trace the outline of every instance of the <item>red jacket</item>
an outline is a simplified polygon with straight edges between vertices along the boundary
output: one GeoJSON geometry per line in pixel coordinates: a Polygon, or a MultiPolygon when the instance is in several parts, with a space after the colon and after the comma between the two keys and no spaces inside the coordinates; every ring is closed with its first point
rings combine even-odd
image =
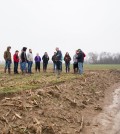
{"type": "Polygon", "coordinates": [[[14,54],[13,58],[14,62],[19,62],[19,56],[16,54],[14,54]]]}

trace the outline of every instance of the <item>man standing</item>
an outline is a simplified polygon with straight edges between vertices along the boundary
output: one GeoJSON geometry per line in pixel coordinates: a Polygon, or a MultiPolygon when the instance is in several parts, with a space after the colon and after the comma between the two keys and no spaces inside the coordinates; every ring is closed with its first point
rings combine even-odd
{"type": "Polygon", "coordinates": [[[56,54],[56,62],[57,74],[58,79],[60,74],[61,68],[61,64],[62,54],[58,47],[56,49],[57,53],[56,54]]]}
{"type": "Polygon", "coordinates": [[[32,70],[33,58],[32,50],[30,49],[29,48],[29,53],[27,55],[28,67],[28,73],[31,74],[32,72],[32,70]]]}
{"type": "Polygon", "coordinates": [[[22,73],[23,75],[26,71],[26,67],[27,59],[26,52],[27,48],[25,47],[23,47],[21,55],[21,67],[22,73]]]}
{"type": "Polygon", "coordinates": [[[6,51],[4,52],[5,66],[4,72],[6,73],[7,68],[8,70],[9,75],[11,72],[11,62],[12,64],[11,55],[11,51],[10,53],[11,46],[8,46],[6,51]]]}
{"type": "Polygon", "coordinates": [[[78,60],[78,64],[79,74],[83,74],[83,66],[84,58],[84,54],[81,49],[78,49],[78,54],[77,58],[78,60]]]}
{"type": "Polygon", "coordinates": [[[14,56],[13,55],[14,65],[14,74],[18,74],[18,68],[19,58],[18,54],[19,52],[20,51],[16,50],[14,56]]]}

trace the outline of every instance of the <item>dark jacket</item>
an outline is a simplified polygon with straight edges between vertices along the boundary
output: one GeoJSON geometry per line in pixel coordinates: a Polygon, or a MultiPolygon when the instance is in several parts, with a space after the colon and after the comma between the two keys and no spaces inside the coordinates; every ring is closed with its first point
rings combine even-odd
{"type": "Polygon", "coordinates": [[[64,59],[65,63],[70,63],[71,59],[70,55],[65,55],[64,59]]]}
{"type": "Polygon", "coordinates": [[[52,58],[52,60],[55,64],[56,60],[56,55],[53,55],[52,58]]]}
{"type": "Polygon", "coordinates": [[[7,60],[11,61],[11,52],[9,52],[9,49],[12,47],[7,47],[7,49],[4,53],[4,58],[7,62],[7,60]]]}
{"type": "Polygon", "coordinates": [[[81,51],[79,52],[77,57],[78,61],[79,62],[83,63],[84,61],[84,53],[81,51]]]}
{"type": "Polygon", "coordinates": [[[57,50],[56,57],[56,61],[62,61],[62,54],[60,50],[58,52],[57,50]]]}
{"type": "Polygon", "coordinates": [[[26,52],[23,51],[21,54],[21,62],[27,62],[27,59],[26,52]]]}
{"type": "Polygon", "coordinates": [[[42,59],[43,61],[43,63],[47,63],[48,65],[49,57],[50,56],[43,55],[42,59]]]}
{"type": "Polygon", "coordinates": [[[39,56],[37,56],[34,58],[35,62],[41,62],[41,57],[39,56]]]}

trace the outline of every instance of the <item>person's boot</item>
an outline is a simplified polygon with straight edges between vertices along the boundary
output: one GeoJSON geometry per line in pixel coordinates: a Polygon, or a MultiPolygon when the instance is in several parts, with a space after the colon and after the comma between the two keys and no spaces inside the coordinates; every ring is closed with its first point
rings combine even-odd
{"type": "Polygon", "coordinates": [[[6,67],[4,70],[4,73],[6,73],[6,67]]]}

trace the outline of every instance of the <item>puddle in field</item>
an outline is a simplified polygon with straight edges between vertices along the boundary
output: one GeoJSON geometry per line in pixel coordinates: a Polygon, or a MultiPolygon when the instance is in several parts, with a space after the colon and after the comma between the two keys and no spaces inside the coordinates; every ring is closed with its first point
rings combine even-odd
{"type": "Polygon", "coordinates": [[[120,134],[120,87],[117,89],[116,89],[111,99],[113,99],[112,103],[108,106],[106,106],[103,110],[103,112],[98,115],[94,120],[93,123],[95,127],[93,129],[94,134],[120,134]]]}

